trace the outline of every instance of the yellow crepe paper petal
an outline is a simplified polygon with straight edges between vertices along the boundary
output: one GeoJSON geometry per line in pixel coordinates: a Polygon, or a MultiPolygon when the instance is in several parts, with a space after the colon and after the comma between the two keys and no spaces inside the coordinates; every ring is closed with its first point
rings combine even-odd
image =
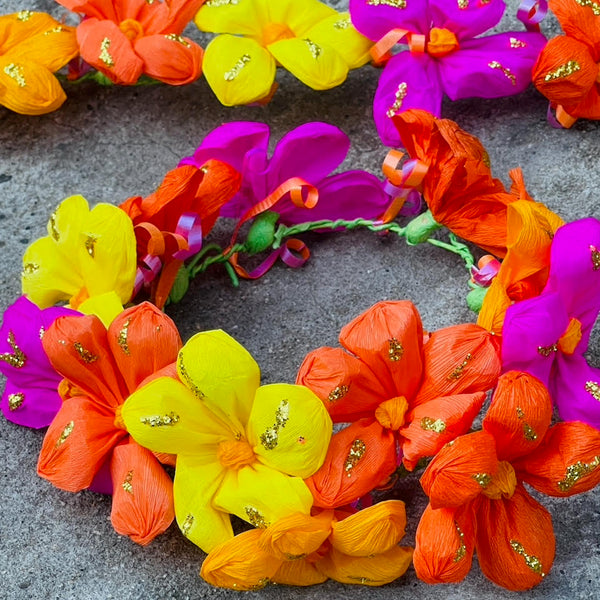
{"type": "Polygon", "coordinates": [[[296,36],[304,36],[308,30],[317,23],[325,19],[330,18],[338,14],[334,9],[317,0],[277,0],[276,2],[268,1],[269,9],[269,16],[272,23],[283,23],[287,25],[296,36]]]}
{"type": "Polygon", "coordinates": [[[107,329],[115,318],[124,310],[121,302],[117,294],[113,291],[101,295],[89,298],[80,304],[78,308],[79,312],[88,315],[93,314],[100,318],[102,322],[107,329]]]}
{"type": "Polygon", "coordinates": [[[293,586],[308,586],[322,583],[327,580],[327,576],[320,572],[313,563],[307,560],[289,560],[282,562],[278,571],[271,577],[274,583],[293,586]]]}
{"type": "Polygon", "coordinates": [[[238,434],[243,434],[249,417],[255,393],[260,383],[260,371],[257,364],[247,350],[234,339],[222,330],[214,330],[196,334],[181,349],[177,362],[177,370],[182,382],[216,414],[222,417],[224,421],[232,424],[238,434]]]}
{"type": "Polygon", "coordinates": [[[203,64],[204,74],[211,88],[221,103],[226,106],[231,106],[247,104],[258,101],[268,96],[271,90],[275,76],[276,64],[270,53],[253,40],[226,34],[219,36],[210,42],[206,49],[203,64]]]}
{"type": "Polygon", "coordinates": [[[313,392],[304,386],[285,384],[274,384],[260,387],[257,391],[247,429],[248,439],[260,461],[264,464],[279,471],[303,478],[309,477],[320,468],[324,461],[332,431],[332,422],[323,404],[313,392]]]}
{"type": "Polygon", "coordinates": [[[73,30],[73,28],[67,27],[58,22],[46,13],[24,10],[16,13],[0,16],[0,55],[4,55],[18,48],[21,44],[26,43],[32,38],[47,31],[60,27],[63,27],[68,30],[73,30]]]}
{"type": "Polygon", "coordinates": [[[263,26],[268,23],[268,14],[264,4],[255,0],[238,0],[234,3],[230,0],[206,0],[194,19],[198,28],[202,31],[217,33],[227,33],[254,36],[259,36],[263,26]]]}

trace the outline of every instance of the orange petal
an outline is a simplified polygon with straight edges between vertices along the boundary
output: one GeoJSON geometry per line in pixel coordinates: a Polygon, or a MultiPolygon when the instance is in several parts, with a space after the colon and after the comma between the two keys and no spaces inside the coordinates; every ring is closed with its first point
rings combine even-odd
{"type": "Polygon", "coordinates": [[[527,455],[537,448],[542,441],[550,424],[552,416],[552,403],[546,387],[536,378],[530,374],[514,371],[510,371],[500,377],[489,409],[483,421],[483,428],[495,438],[497,455],[499,460],[511,461],[521,456],[527,455]]]}
{"type": "Polygon", "coordinates": [[[383,429],[377,421],[362,419],[333,435],[323,466],[312,476],[305,481],[313,495],[315,507],[333,508],[351,503],[385,482],[396,468],[396,443],[394,435],[390,430],[383,429]]]}
{"type": "Polygon", "coordinates": [[[117,446],[113,452],[111,464],[111,475],[113,483],[113,497],[111,519],[114,528],[119,534],[128,536],[136,543],[146,545],[168,528],[174,519],[173,494],[172,482],[158,461],[150,451],[131,441],[130,443],[117,446]]]}
{"type": "Polygon", "coordinates": [[[600,42],[600,29],[595,8],[585,2],[580,3],[569,0],[550,0],[550,6],[552,11],[556,16],[560,23],[562,28],[566,35],[588,44],[590,48],[594,53],[594,59],[596,62],[600,61],[600,54],[598,49],[600,42]]]}
{"type": "Polygon", "coordinates": [[[59,4],[67,8],[73,12],[82,13],[90,17],[96,17],[100,19],[109,19],[115,21],[119,20],[117,14],[115,11],[116,2],[107,2],[103,0],[59,0],[59,4]]]}
{"type": "Polygon", "coordinates": [[[496,584],[513,591],[526,590],[538,585],[551,569],[555,553],[555,541],[551,517],[547,510],[531,497],[525,490],[522,485],[518,485],[511,499],[490,500],[482,497],[477,513],[476,546],[479,563],[484,574],[496,584]]]}
{"type": "Polygon", "coordinates": [[[308,560],[288,560],[281,563],[281,566],[272,578],[273,582],[278,584],[294,586],[308,586],[322,583],[327,580],[327,576],[320,572],[313,563],[308,560]]]}
{"type": "Polygon", "coordinates": [[[478,393],[445,396],[419,405],[409,414],[407,420],[410,424],[399,431],[401,438],[404,465],[409,470],[413,470],[420,459],[429,456],[433,456],[446,444],[458,436],[466,434],[481,409],[486,398],[485,392],[478,393]]]}
{"type": "Polygon", "coordinates": [[[600,431],[589,425],[579,422],[558,423],[551,427],[538,448],[531,454],[514,463],[514,467],[520,478],[538,490],[551,496],[566,497],[590,490],[600,483],[600,431]]]}

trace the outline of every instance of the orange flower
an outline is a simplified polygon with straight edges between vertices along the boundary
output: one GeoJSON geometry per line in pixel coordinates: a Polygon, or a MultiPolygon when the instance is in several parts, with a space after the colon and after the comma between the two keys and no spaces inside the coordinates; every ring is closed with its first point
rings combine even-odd
{"type": "MultiPolygon", "coordinates": [[[[151,304],[144,303],[120,313],[107,330],[96,316],[66,317],[58,319],[44,335],[43,346],[54,368],[64,377],[75,395],[67,398],[46,433],[38,463],[38,474],[62,489],[73,492],[88,488],[103,465],[109,466],[113,484],[112,523],[116,531],[144,545],[168,528],[174,517],[172,483],[153,453],[134,442],[125,429],[120,418],[120,407],[129,395],[155,376],[174,374],[173,364],[181,347],[181,341],[174,323],[151,304]]],[[[169,415],[148,416],[148,426],[168,426],[169,415]]]]}
{"type": "Polygon", "coordinates": [[[79,53],[74,29],[60,24],[47,14],[24,10],[15,14],[0,16],[0,104],[18,113],[32,115],[39,115],[51,112],[59,108],[67,98],[54,74],[79,53]]]}
{"type": "Polygon", "coordinates": [[[552,405],[548,392],[541,382],[529,374],[512,371],[501,376],[490,408],[483,422],[483,430],[460,437],[440,451],[424,473],[420,484],[431,499],[417,528],[414,564],[418,577],[428,583],[454,583],[463,579],[469,571],[475,549],[483,573],[495,583],[513,591],[529,589],[540,583],[553,565],[555,542],[550,514],[527,493],[523,482],[550,496],[564,497],[590,490],[600,482],[600,431],[580,422],[560,423],[551,427],[552,405]]]}
{"type": "Polygon", "coordinates": [[[319,471],[306,481],[315,498],[315,505],[328,508],[346,505],[384,483],[397,467],[397,445],[405,466],[412,471],[422,457],[435,455],[443,445],[467,431],[484,402],[485,392],[495,384],[500,372],[500,360],[494,340],[485,330],[473,324],[458,325],[434,332],[424,344],[420,317],[412,302],[379,302],[342,329],[339,340],[345,349],[321,348],[309,353],[301,367],[296,381],[313,390],[325,404],[334,422],[353,423],[332,437],[325,462],[319,471]]]}
{"type": "Polygon", "coordinates": [[[180,35],[202,4],[204,0],[167,0],[163,2],[150,2],[143,0],[56,0],[71,11],[82,13],[87,17],[76,29],[82,58],[117,84],[134,85],[142,74],[172,85],[183,85],[195,81],[201,75],[202,49],[191,40],[180,35]]]}
{"type": "Polygon", "coordinates": [[[207,557],[201,569],[201,576],[212,585],[239,590],[258,590],[270,583],[303,586],[318,584],[330,578],[342,583],[380,586],[392,581],[404,574],[411,562],[412,549],[396,545],[405,534],[406,520],[404,502],[393,500],[377,504],[352,515],[330,510],[311,516],[298,513],[282,519],[265,529],[255,529],[241,534],[215,548],[207,557]]]}

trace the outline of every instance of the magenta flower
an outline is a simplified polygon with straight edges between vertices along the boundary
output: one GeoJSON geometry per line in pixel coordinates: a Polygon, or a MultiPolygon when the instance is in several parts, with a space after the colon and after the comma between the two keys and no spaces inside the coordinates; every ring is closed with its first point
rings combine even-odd
{"type": "Polygon", "coordinates": [[[503,329],[503,371],[517,369],[527,371],[542,381],[549,389],[562,419],[566,421],[582,421],[600,429],[600,370],[588,365],[584,355],[587,350],[591,331],[600,310],[600,220],[588,218],[565,225],[557,230],[552,244],[549,280],[541,296],[514,304],[507,311],[503,329]]]}
{"type": "Polygon", "coordinates": [[[233,122],[222,125],[208,134],[193,156],[183,159],[180,165],[188,164],[200,167],[209,159],[216,159],[228,163],[242,174],[241,188],[237,195],[221,209],[221,216],[239,218],[292,178],[300,178],[318,189],[319,200],[315,207],[310,209],[297,206],[287,193],[272,209],[280,214],[282,223],[289,225],[312,221],[343,219],[352,220],[357,218],[376,219],[383,215],[391,201],[380,180],[373,175],[361,170],[348,171],[332,175],[328,175],[343,162],[350,148],[350,142],[347,136],[336,127],[325,123],[315,122],[304,124],[291,131],[280,140],[270,158],[268,152],[270,131],[267,124],[253,122],[233,122]]]}
{"type": "Polygon", "coordinates": [[[62,400],[58,392],[58,387],[62,378],[51,365],[43,349],[41,340],[45,332],[60,315],[80,315],[75,311],[58,307],[54,307],[41,310],[23,295],[5,311],[0,329],[0,371],[7,379],[5,388],[1,401],[1,409],[7,419],[17,424],[34,428],[48,427],[62,404],[62,400]]]}
{"type": "Polygon", "coordinates": [[[400,146],[400,138],[391,120],[394,115],[410,108],[424,109],[440,117],[443,94],[454,100],[470,97],[495,98],[521,93],[531,82],[532,67],[546,42],[543,34],[532,32],[510,32],[475,38],[498,24],[506,7],[503,0],[388,0],[350,0],[351,21],[359,32],[377,43],[387,34],[390,45],[401,40],[403,32],[409,32],[403,43],[409,42],[409,50],[396,54],[388,61],[380,78],[374,101],[374,117],[379,134],[384,143],[391,146],[400,146]]]}

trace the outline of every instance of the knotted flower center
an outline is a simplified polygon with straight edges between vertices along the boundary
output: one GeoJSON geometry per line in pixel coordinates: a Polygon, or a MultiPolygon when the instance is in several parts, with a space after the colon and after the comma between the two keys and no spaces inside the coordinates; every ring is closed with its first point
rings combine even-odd
{"type": "Polygon", "coordinates": [[[503,497],[509,499],[513,496],[517,483],[516,475],[514,469],[510,463],[506,461],[500,461],[498,467],[498,471],[492,478],[489,484],[482,490],[484,495],[491,499],[497,500],[503,497]]]}
{"type": "Polygon", "coordinates": [[[139,38],[143,37],[144,33],[143,28],[140,22],[134,19],[126,19],[119,24],[120,29],[130,41],[134,41],[139,38]]]}
{"type": "Polygon", "coordinates": [[[126,426],[121,414],[122,405],[120,405],[116,407],[115,411],[115,415],[114,419],[113,424],[117,429],[121,429],[127,431],[126,426]]]}
{"type": "Polygon", "coordinates": [[[244,467],[252,464],[256,461],[256,457],[252,448],[246,440],[234,440],[222,442],[218,445],[217,456],[222,466],[229,469],[238,470],[244,467]]]}
{"type": "Polygon", "coordinates": [[[405,424],[405,415],[408,409],[408,402],[404,396],[400,396],[385,401],[376,408],[375,417],[380,424],[386,429],[397,430],[405,424]]]}
{"type": "Polygon", "coordinates": [[[455,34],[450,30],[443,28],[431,28],[429,35],[429,40],[427,43],[427,53],[434,57],[441,58],[459,49],[459,44],[455,34]]]}
{"type": "Polygon", "coordinates": [[[571,318],[567,329],[558,342],[558,349],[568,355],[572,355],[574,352],[582,337],[582,324],[577,318],[571,318]]]}
{"type": "Polygon", "coordinates": [[[289,39],[296,37],[289,27],[287,25],[279,23],[269,23],[263,28],[262,35],[262,45],[265,47],[278,41],[289,39]]]}

